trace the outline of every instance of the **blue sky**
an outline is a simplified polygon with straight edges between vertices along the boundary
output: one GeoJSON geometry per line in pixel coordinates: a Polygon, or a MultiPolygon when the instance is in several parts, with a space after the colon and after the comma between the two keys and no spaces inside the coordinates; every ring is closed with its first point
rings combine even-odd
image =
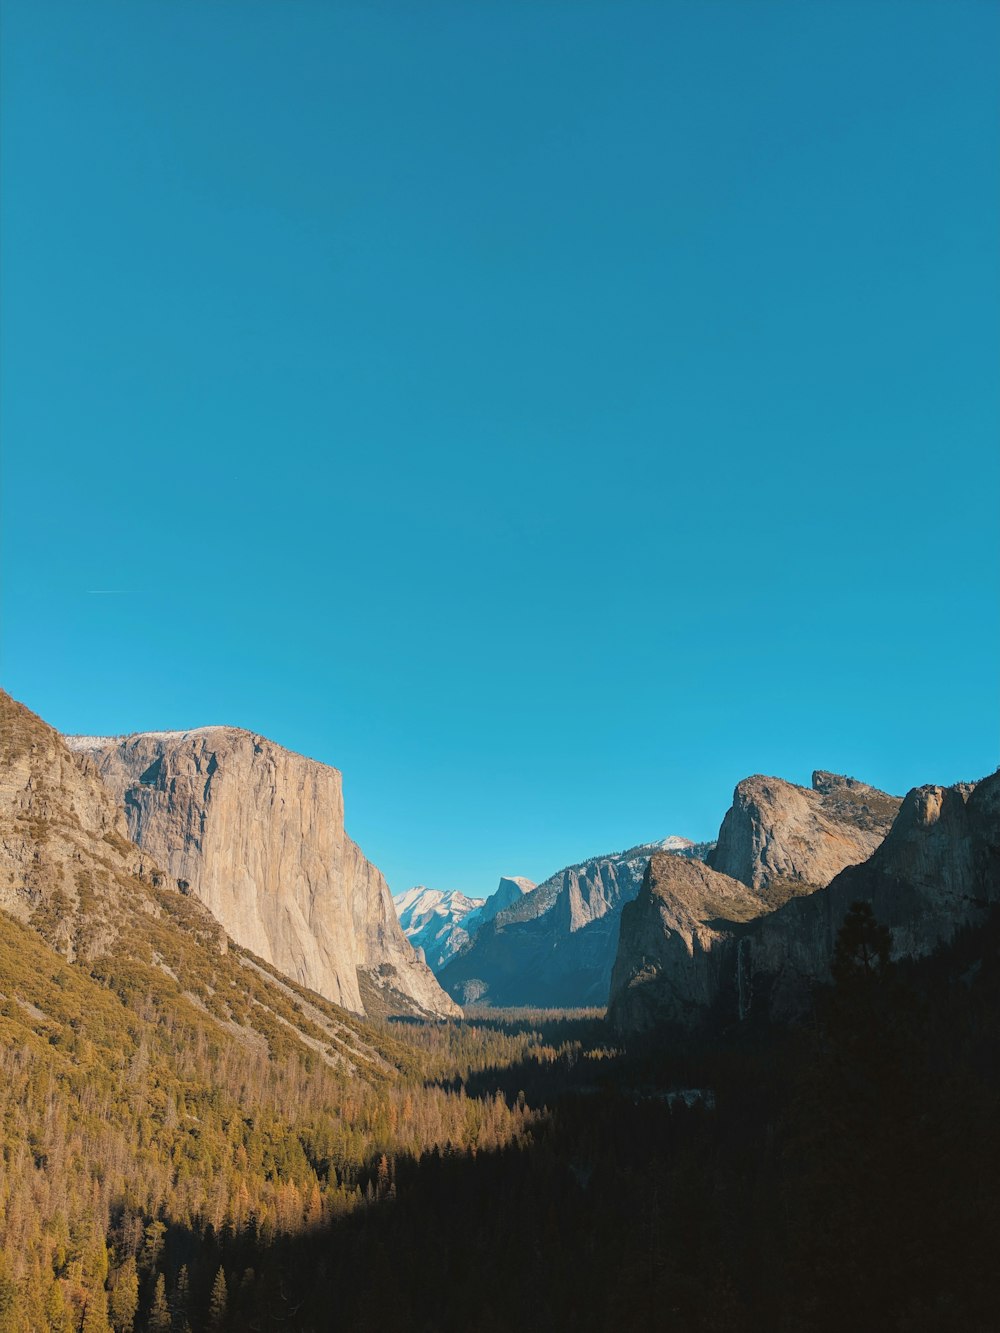
{"type": "Polygon", "coordinates": [[[998,136],[1000,6],[987,3],[426,3],[5,0],[3,15],[2,683],[61,730],[106,733],[222,722],[246,726],[344,770],[348,828],[398,891],[416,882],[488,893],[501,872],[541,877],[582,856],[674,832],[713,837],[737,779],[759,770],[807,782],[813,766],[850,772],[891,789],[977,777],[998,765],[1000,314],[998,136]]]}

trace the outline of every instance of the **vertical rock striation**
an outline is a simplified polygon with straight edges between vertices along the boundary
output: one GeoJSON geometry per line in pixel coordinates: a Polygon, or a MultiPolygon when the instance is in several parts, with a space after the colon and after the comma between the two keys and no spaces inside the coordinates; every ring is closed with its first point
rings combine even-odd
{"type": "Polygon", "coordinates": [[[399,1003],[439,1015],[458,1012],[402,935],[385,880],[344,831],[341,775],[336,769],[292,753],[258,735],[232,727],[206,727],[189,731],[144,733],[122,738],[67,737],[70,748],[90,758],[125,813],[129,835],[184,890],[197,895],[234,939],[300,983],[348,1009],[364,1013],[362,988],[378,987],[391,1009],[399,1003]]]}

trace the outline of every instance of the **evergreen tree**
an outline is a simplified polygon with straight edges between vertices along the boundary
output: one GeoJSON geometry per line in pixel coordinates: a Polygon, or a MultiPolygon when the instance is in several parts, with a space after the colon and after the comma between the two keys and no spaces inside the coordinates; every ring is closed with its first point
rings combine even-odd
{"type": "Polygon", "coordinates": [[[228,1299],[227,1286],[224,1271],[220,1265],[215,1278],[209,1304],[207,1325],[208,1333],[220,1333],[224,1326],[228,1299]]]}
{"type": "Polygon", "coordinates": [[[889,966],[891,943],[891,934],[888,928],[878,923],[870,903],[857,901],[851,905],[837,936],[831,970],[837,985],[866,984],[879,981],[884,977],[889,966]]]}
{"type": "Polygon", "coordinates": [[[81,1333],[111,1333],[108,1316],[107,1294],[102,1288],[89,1293],[85,1310],[81,1333]]]}
{"type": "Polygon", "coordinates": [[[109,1310],[111,1322],[116,1333],[132,1333],[138,1302],[138,1277],[135,1259],[130,1255],[116,1274],[109,1298],[109,1310]]]}
{"type": "Polygon", "coordinates": [[[73,1328],[71,1313],[65,1294],[63,1282],[58,1279],[53,1279],[47,1292],[45,1304],[45,1316],[49,1333],[70,1333],[73,1328]]]}
{"type": "Polygon", "coordinates": [[[164,1275],[160,1273],[157,1277],[153,1299],[148,1322],[149,1333],[170,1333],[171,1327],[171,1318],[170,1311],[167,1301],[164,1275]]]}
{"type": "Polygon", "coordinates": [[[169,1304],[171,1315],[171,1325],[172,1333],[189,1333],[189,1311],[190,1297],[188,1268],[185,1264],[180,1269],[169,1304]]]}

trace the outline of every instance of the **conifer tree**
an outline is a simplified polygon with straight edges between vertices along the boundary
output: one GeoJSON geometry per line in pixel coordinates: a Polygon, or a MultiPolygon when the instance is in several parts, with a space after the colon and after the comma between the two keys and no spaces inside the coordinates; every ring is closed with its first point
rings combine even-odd
{"type": "Polygon", "coordinates": [[[215,1278],[209,1304],[207,1326],[209,1333],[220,1333],[224,1326],[228,1299],[227,1286],[224,1271],[220,1265],[215,1278]]]}
{"type": "Polygon", "coordinates": [[[172,1317],[171,1327],[174,1333],[188,1333],[189,1327],[189,1313],[190,1295],[188,1270],[187,1265],[183,1265],[179,1271],[174,1289],[169,1303],[172,1317]]]}
{"type": "Polygon", "coordinates": [[[148,1321],[148,1327],[149,1333],[170,1333],[171,1327],[171,1318],[166,1296],[165,1279],[161,1272],[157,1277],[153,1300],[148,1321]]]}
{"type": "Polygon", "coordinates": [[[87,1300],[82,1326],[81,1333],[110,1333],[110,1326],[108,1320],[107,1294],[102,1287],[90,1293],[87,1300]]]}
{"type": "Polygon", "coordinates": [[[116,1333],[132,1333],[138,1302],[138,1278],[135,1259],[131,1254],[117,1272],[109,1297],[109,1311],[111,1323],[116,1333]]]}
{"type": "Polygon", "coordinates": [[[45,1304],[45,1315],[48,1333],[71,1333],[73,1326],[69,1305],[66,1299],[63,1282],[57,1279],[53,1279],[47,1292],[45,1304]]]}

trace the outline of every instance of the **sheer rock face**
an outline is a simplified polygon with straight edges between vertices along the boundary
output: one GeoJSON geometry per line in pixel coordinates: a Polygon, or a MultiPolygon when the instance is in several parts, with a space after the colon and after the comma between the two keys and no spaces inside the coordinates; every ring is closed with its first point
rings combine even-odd
{"type": "Polygon", "coordinates": [[[738,783],[732,805],[724,819],[715,851],[708,857],[711,867],[761,892],[774,888],[784,891],[784,896],[826,885],[847,866],[867,860],[885,838],[900,807],[900,799],[850,778],[819,771],[813,774],[812,790],[776,778],[757,775],[738,783]]]}
{"type": "Polygon", "coordinates": [[[757,894],[740,881],[715,871],[698,861],[657,853],[652,858],[638,898],[624,907],[621,918],[620,943],[612,974],[609,1017],[619,1031],[633,1032],[666,1025],[693,1026],[714,1003],[722,985],[726,945],[734,940],[738,929],[767,910],[757,894]]]}
{"type": "Polygon", "coordinates": [[[419,1009],[441,1014],[458,1012],[402,935],[385,879],[344,832],[341,775],[337,770],[290,752],[260,736],[230,727],[208,727],[185,732],[146,733],[123,738],[69,737],[68,744],[80,754],[89,756],[126,816],[129,836],[183,888],[197,895],[237,943],[259,955],[293,979],[346,1008],[364,1013],[358,969],[383,990],[396,991],[419,1009]]]}

